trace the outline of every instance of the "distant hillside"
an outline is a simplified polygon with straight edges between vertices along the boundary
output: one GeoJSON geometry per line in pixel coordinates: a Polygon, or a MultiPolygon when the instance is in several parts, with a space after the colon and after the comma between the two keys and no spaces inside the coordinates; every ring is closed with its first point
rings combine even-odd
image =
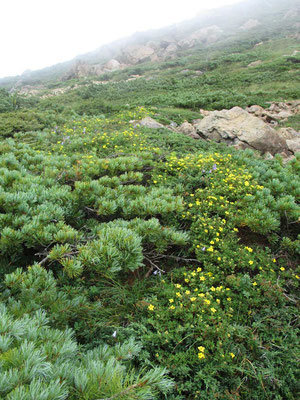
{"type": "Polygon", "coordinates": [[[43,85],[62,80],[79,79],[91,76],[99,77],[111,72],[125,69],[134,65],[143,65],[150,62],[156,63],[174,60],[184,55],[193,54],[194,50],[198,49],[202,50],[214,46],[220,49],[231,41],[245,39],[250,37],[253,42],[259,42],[275,37],[295,35],[299,37],[299,28],[300,6],[298,0],[250,0],[241,3],[205,12],[188,21],[161,29],[135,33],[132,37],[125,38],[103,46],[89,53],[77,56],[75,59],[36,71],[28,71],[20,76],[0,79],[0,86],[2,87],[18,89],[27,85],[43,85]]]}

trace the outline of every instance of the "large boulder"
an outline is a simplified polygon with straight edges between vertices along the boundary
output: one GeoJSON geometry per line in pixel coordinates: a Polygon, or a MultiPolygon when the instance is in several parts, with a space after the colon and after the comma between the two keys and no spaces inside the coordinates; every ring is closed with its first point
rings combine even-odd
{"type": "Polygon", "coordinates": [[[186,121],[180,125],[176,130],[178,131],[176,132],[182,133],[187,136],[191,137],[195,139],[199,139],[200,137],[196,132],[196,131],[195,127],[191,124],[188,122],[186,121]]]}
{"type": "Polygon", "coordinates": [[[218,142],[224,142],[230,145],[233,145],[238,148],[251,148],[259,151],[262,153],[268,152],[272,154],[280,152],[287,152],[289,155],[285,139],[280,136],[275,130],[258,118],[250,114],[246,111],[239,107],[235,107],[229,110],[216,111],[212,112],[195,125],[196,131],[199,135],[206,139],[212,140],[218,142]]]}

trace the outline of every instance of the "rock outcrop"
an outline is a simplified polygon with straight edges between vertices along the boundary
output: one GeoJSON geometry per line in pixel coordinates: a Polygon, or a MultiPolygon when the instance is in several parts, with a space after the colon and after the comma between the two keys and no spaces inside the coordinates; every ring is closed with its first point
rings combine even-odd
{"type": "Polygon", "coordinates": [[[259,25],[260,25],[259,21],[255,19],[250,19],[244,23],[239,29],[244,31],[252,29],[258,26],[259,25]]]}
{"type": "Polygon", "coordinates": [[[122,50],[122,54],[120,56],[121,60],[127,64],[136,64],[147,61],[155,61],[157,60],[157,56],[153,47],[141,45],[131,45],[127,47],[126,47],[122,50]]]}
{"type": "Polygon", "coordinates": [[[263,153],[270,152],[268,153],[274,154],[284,152],[288,155],[289,153],[286,142],[275,130],[260,119],[250,114],[246,111],[239,107],[235,107],[229,110],[215,111],[212,112],[195,125],[196,131],[201,137],[218,142],[223,142],[236,147],[237,148],[249,148],[257,150],[263,153]]]}
{"type": "Polygon", "coordinates": [[[256,116],[260,118],[265,122],[270,124],[274,126],[278,124],[279,121],[284,121],[291,116],[300,113],[300,101],[292,101],[288,102],[275,102],[271,104],[269,108],[265,109],[258,105],[253,105],[245,109],[247,112],[256,116]]]}
{"type": "Polygon", "coordinates": [[[104,71],[113,71],[120,70],[122,66],[118,60],[112,59],[107,62],[107,63],[102,66],[104,67],[102,67],[104,71]]]}
{"type": "Polygon", "coordinates": [[[182,48],[191,48],[200,43],[205,44],[210,44],[215,42],[220,39],[220,38],[222,34],[222,29],[215,25],[213,25],[201,29],[195,32],[188,36],[184,39],[178,42],[178,46],[182,48]]]}

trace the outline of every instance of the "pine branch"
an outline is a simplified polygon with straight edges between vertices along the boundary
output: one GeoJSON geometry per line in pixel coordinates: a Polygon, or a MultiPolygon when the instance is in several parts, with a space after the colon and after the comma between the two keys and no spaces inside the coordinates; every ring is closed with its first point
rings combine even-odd
{"type": "Polygon", "coordinates": [[[119,396],[123,396],[130,392],[131,391],[137,388],[145,386],[147,383],[147,381],[143,381],[145,382],[139,382],[141,383],[134,384],[130,386],[121,392],[116,394],[111,397],[107,398],[97,399],[95,400],[113,400],[119,397],[119,396]]]}
{"type": "Polygon", "coordinates": [[[149,276],[154,269],[156,269],[161,272],[163,273],[167,272],[161,269],[150,259],[144,255],[144,257],[151,266],[150,270],[149,270],[145,276],[145,278],[149,277],[149,276]]]}
{"type": "Polygon", "coordinates": [[[199,264],[202,264],[202,262],[196,259],[191,259],[178,256],[168,255],[158,255],[155,257],[159,259],[162,258],[168,258],[175,259],[177,261],[191,262],[195,262],[199,264]]]}

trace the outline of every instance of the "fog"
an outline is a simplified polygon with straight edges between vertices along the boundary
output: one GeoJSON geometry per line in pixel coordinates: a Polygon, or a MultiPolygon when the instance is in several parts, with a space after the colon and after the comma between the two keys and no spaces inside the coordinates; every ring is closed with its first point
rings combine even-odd
{"type": "Polygon", "coordinates": [[[0,72],[0,77],[18,75],[29,69],[33,70],[38,69],[71,59],[77,55],[91,51],[102,45],[136,32],[159,28],[191,18],[205,10],[239,2],[242,0],[212,0],[208,1],[196,0],[177,1],[171,0],[151,0],[150,2],[133,0],[124,1],[76,0],[10,0],[1,2],[0,9],[2,17],[0,27],[1,42],[0,49],[1,53],[0,72]]]}

